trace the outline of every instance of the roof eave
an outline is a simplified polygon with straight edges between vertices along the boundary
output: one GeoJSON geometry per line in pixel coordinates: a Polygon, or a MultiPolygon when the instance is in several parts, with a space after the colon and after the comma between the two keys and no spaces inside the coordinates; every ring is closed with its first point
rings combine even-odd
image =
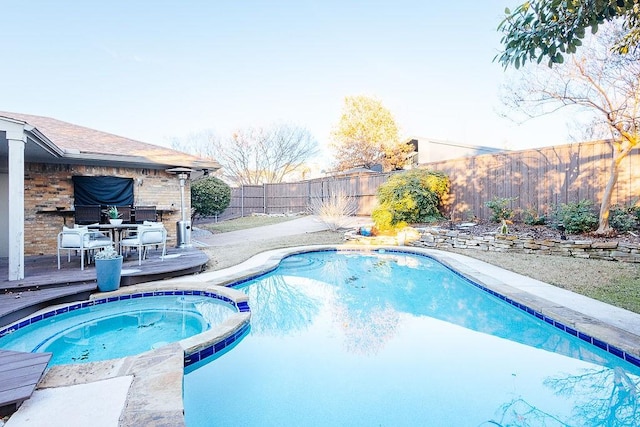
{"type": "Polygon", "coordinates": [[[63,159],[74,162],[85,164],[116,165],[142,167],[153,169],[164,169],[168,167],[187,167],[196,170],[203,170],[214,171],[220,169],[220,165],[216,162],[197,161],[193,162],[186,161],[180,162],[160,162],[139,156],[130,156],[108,155],[91,153],[72,152],[68,151],[64,153],[63,159]]]}
{"type": "Polygon", "coordinates": [[[55,144],[47,137],[35,127],[27,122],[19,119],[8,117],[0,116],[0,120],[15,124],[21,130],[17,131],[26,135],[27,139],[39,147],[51,156],[58,158],[64,156],[64,150],[63,150],[55,144]]]}
{"type": "Polygon", "coordinates": [[[51,155],[55,157],[63,157],[65,153],[61,148],[56,145],[35,127],[25,123],[24,128],[26,132],[32,136],[31,140],[51,155]]]}

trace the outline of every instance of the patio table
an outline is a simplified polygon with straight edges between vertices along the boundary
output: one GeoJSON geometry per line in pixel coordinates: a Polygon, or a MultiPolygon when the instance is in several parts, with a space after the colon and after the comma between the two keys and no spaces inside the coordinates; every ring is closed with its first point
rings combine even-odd
{"type": "Polygon", "coordinates": [[[86,226],[90,229],[108,232],[110,235],[113,243],[114,243],[116,251],[120,254],[121,252],[119,242],[120,242],[123,231],[128,230],[134,230],[138,228],[138,224],[129,223],[117,224],[106,223],[102,224],[93,224],[86,226]]]}

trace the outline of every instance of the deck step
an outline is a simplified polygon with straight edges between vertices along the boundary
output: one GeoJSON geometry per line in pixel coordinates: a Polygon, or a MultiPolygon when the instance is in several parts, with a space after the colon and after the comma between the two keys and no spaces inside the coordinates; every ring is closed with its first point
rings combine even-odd
{"type": "Polygon", "coordinates": [[[52,356],[52,353],[28,353],[4,350],[0,350],[0,416],[4,416],[9,415],[16,411],[23,402],[30,398],[42,376],[52,356]]]}

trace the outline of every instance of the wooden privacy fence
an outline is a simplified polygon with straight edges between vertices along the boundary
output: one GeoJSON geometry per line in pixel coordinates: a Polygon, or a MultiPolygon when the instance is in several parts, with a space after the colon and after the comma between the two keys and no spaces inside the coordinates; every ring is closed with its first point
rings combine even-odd
{"type": "MultiPolygon", "coordinates": [[[[465,220],[474,217],[488,219],[492,213],[484,204],[495,197],[515,199],[510,206],[516,210],[533,209],[540,213],[548,212],[557,205],[587,199],[598,205],[610,173],[612,154],[609,144],[601,141],[591,142],[475,156],[426,164],[419,167],[444,172],[451,179],[451,192],[446,206],[447,216],[452,215],[457,220],[465,220]]],[[[233,188],[230,206],[219,218],[226,219],[258,213],[274,214],[307,212],[312,198],[326,200],[340,191],[355,198],[358,206],[357,215],[370,215],[376,204],[376,192],[378,187],[387,180],[391,173],[361,173],[356,175],[333,177],[290,183],[256,185],[233,188]]],[[[626,204],[640,196],[640,149],[634,149],[621,165],[617,183],[611,203],[626,204]]]]}
{"type": "Polygon", "coordinates": [[[378,187],[388,179],[389,173],[380,173],[368,174],[364,173],[354,175],[316,179],[292,183],[285,183],[254,185],[247,185],[240,187],[232,188],[230,205],[218,218],[222,220],[250,215],[254,213],[274,214],[291,213],[308,213],[312,199],[328,200],[339,194],[351,196],[356,200],[357,208],[357,215],[370,215],[376,203],[376,192],[378,187]]]}
{"type": "MultiPolygon", "coordinates": [[[[486,219],[492,215],[485,203],[495,197],[516,199],[510,206],[516,210],[533,209],[540,213],[548,213],[560,204],[588,200],[599,206],[611,169],[612,152],[609,144],[603,141],[590,142],[540,148],[536,149],[498,153],[438,162],[427,165],[429,169],[442,171],[449,176],[452,184],[450,198],[448,202],[449,213],[453,212],[454,219],[465,219],[470,216],[486,219]]],[[[640,151],[635,148],[620,166],[618,181],[612,197],[612,204],[627,204],[640,195],[640,151]]]]}

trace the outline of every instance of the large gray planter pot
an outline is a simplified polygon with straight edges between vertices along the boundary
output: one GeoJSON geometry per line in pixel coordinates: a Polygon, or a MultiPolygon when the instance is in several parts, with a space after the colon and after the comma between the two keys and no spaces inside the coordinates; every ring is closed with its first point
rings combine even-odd
{"type": "Polygon", "coordinates": [[[123,258],[121,255],[113,259],[95,259],[97,282],[98,288],[100,292],[105,292],[114,291],[118,289],[120,285],[121,274],[123,258]]]}

